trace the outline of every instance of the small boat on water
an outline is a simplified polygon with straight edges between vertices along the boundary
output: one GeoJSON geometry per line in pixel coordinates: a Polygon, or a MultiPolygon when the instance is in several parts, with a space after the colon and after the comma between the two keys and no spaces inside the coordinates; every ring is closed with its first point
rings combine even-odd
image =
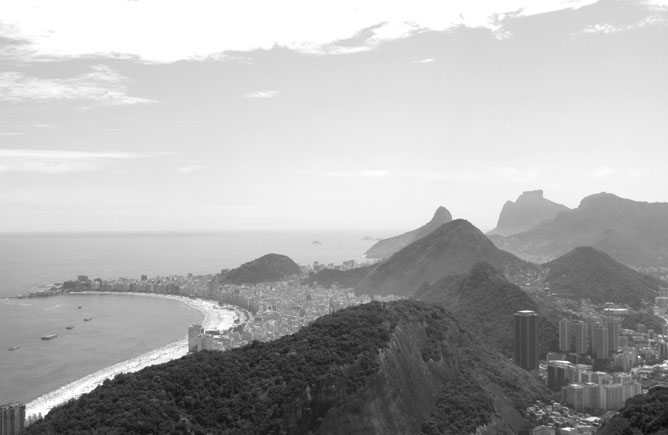
{"type": "Polygon", "coordinates": [[[13,351],[21,348],[19,347],[21,346],[13,346],[8,349],[9,351],[13,351]]]}
{"type": "Polygon", "coordinates": [[[78,309],[81,309],[82,307],[83,306],[78,306],[78,309]]]}
{"type": "Polygon", "coordinates": [[[66,329],[69,330],[74,329],[74,326],[67,326],[66,329]]]}
{"type": "Polygon", "coordinates": [[[57,334],[50,334],[41,337],[42,340],[50,340],[57,337],[57,334]]]}
{"type": "Polygon", "coordinates": [[[89,318],[85,318],[82,320],[86,321],[90,321],[94,318],[91,317],[89,318]]]}

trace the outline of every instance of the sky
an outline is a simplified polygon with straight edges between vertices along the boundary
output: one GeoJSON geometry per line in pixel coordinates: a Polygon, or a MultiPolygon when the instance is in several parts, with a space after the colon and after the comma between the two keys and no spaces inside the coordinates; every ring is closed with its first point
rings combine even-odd
{"type": "Polygon", "coordinates": [[[0,232],[414,229],[427,221],[440,204],[485,231],[494,228],[502,205],[527,190],[543,189],[547,198],[575,208],[583,197],[604,191],[640,201],[667,202],[668,193],[668,0],[643,1],[515,0],[477,1],[263,1],[225,2],[210,0],[1,0],[0,5],[0,232]]]}

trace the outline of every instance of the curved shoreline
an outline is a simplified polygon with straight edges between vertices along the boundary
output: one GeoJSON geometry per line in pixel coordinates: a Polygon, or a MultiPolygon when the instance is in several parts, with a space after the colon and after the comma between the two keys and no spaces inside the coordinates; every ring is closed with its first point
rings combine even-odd
{"type": "MultiPolygon", "coordinates": [[[[187,326],[184,326],[184,338],[140,355],[101,369],[26,403],[26,417],[41,415],[45,416],[51,409],[91,391],[106,380],[114,377],[119,374],[136,372],[148,366],[167,362],[181,357],[187,354],[187,326]]],[[[233,326],[236,318],[243,324],[247,319],[247,314],[237,307],[229,306],[220,307],[216,301],[189,298],[182,296],[124,292],[83,292],[75,294],[124,295],[131,295],[166,298],[179,301],[200,311],[203,315],[202,326],[206,329],[224,330],[233,326]]]]}

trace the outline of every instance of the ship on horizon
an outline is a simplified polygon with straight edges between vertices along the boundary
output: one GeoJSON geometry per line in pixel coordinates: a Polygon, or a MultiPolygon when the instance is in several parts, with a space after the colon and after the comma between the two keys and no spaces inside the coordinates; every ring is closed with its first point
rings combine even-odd
{"type": "Polygon", "coordinates": [[[10,351],[13,351],[21,348],[19,347],[21,346],[13,346],[7,349],[10,351]]]}
{"type": "Polygon", "coordinates": [[[57,337],[57,334],[50,334],[41,337],[42,340],[50,340],[57,337]]]}
{"type": "Polygon", "coordinates": [[[85,318],[82,320],[86,321],[90,321],[94,318],[91,317],[89,318],[85,318]]]}

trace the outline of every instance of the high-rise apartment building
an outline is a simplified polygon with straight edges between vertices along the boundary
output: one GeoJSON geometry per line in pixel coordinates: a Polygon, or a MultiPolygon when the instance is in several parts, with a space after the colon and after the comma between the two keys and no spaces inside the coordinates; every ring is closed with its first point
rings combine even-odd
{"type": "Polygon", "coordinates": [[[21,403],[11,403],[0,406],[0,435],[18,435],[23,433],[25,428],[25,404],[21,403]]]}
{"type": "Polygon", "coordinates": [[[580,354],[584,354],[588,353],[589,348],[588,341],[587,336],[588,338],[587,323],[581,321],[571,323],[572,327],[573,333],[575,337],[575,349],[576,353],[580,354]]]}
{"type": "Polygon", "coordinates": [[[526,370],[534,370],[538,368],[538,315],[533,311],[525,310],[515,313],[514,318],[514,332],[515,354],[515,361],[518,365],[526,370]]]}
{"type": "Polygon", "coordinates": [[[598,324],[593,326],[592,343],[592,347],[595,358],[602,359],[607,359],[609,355],[609,337],[608,328],[602,324],[598,324]]]}
{"type": "Polygon", "coordinates": [[[562,352],[571,352],[571,328],[570,322],[566,319],[561,319],[559,322],[559,350],[562,352]]]}

